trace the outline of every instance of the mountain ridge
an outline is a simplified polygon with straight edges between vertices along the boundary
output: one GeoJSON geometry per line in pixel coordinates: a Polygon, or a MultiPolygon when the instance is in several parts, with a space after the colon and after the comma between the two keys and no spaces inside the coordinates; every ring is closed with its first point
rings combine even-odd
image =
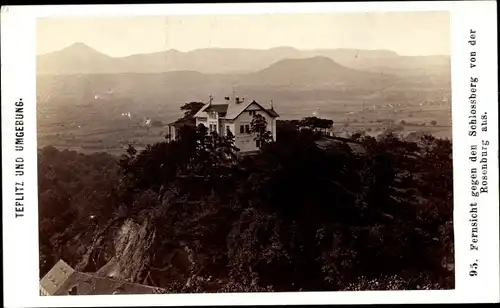
{"type": "Polygon", "coordinates": [[[206,48],[189,51],[180,51],[172,49],[149,53],[142,53],[119,57],[113,57],[99,51],[83,43],[75,43],[57,51],[55,51],[37,56],[37,74],[82,74],[105,73],[111,74],[120,73],[156,73],[186,70],[212,74],[217,73],[248,73],[262,70],[283,59],[308,58],[319,56],[327,57],[345,66],[352,68],[368,68],[375,67],[379,70],[390,69],[402,69],[420,67],[427,62],[437,67],[444,66],[445,70],[449,62],[449,56],[426,56],[418,57],[401,56],[391,50],[367,50],[340,48],[336,49],[324,49],[302,50],[286,46],[280,46],[267,49],[219,48],[206,48]],[[382,65],[381,69],[377,65],[382,65]]]}
{"type": "Polygon", "coordinates": [[[306,99],[314,100],[337,99],[355,99],[368,96],[383,97],[384,93],[413,92],[426,91],[449,87],[449,77],[445,76],[432,79],[428,76],[404,77],[390,73],[379,73],[349,68],[327,57],[319,56],[305,59],[284,59],[256,72],[236,74],[212,74],[191,70],[172,71],[157,73],[76,74],[72,75],[37,75],[37,96],[40,103],[56,102],[61,103],[73,101],[78,103],[105,102],[105,98],[139,102],[150,102],[155,105],[165,101],[182,101],[203,99],[208,93],[222,98],[232,88],[237,88],[239,93],[245,97],[254,97],[261,100],[270,97],[296,101],[306,99]]]}
{"type": "MultiPolygon", "coordinates": [[[[216,47],[198,48],[186,51],[181,51],[174,49],[168,49],[157,51],[136,53],[124,56],[112,56],[100,51],[96,48],[92,47],[85,43],[81,42],[75,42],[60,49],[38,54],[37,57],[61,52],[67,50],[78,48],[85,49],[113,58],[124,58],[132,56],[153,54],[169,52],[184,53],[190,53],[198,51],[215,50],[224,50],[229,51],[234,50],[257,51],[261,51],[282,50],[302,52],[321,51],[327,51],[360,52],[382,52],[387,54],[385,55],[402,56],[394,51],[387,49],[370,49],[348,48],[327,48],[305,49],[300,49],[286,45],[260,49],[258,48],[247,48],[225,47],[216,47]]],[[[446,55],[431,55],[434,56],[448,56],[446,55]]]]}

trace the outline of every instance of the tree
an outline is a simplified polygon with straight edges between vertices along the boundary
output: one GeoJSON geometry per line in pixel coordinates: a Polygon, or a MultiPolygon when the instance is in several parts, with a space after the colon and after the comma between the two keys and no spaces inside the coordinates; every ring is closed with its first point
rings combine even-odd
{"type": "MultiPolygon", "coordinates": [[[[405,141],[395,134],[385,134],[377,138],[356,134],[350,139],[336,138],[330,147],[318,147],[318,133],[310,129],[299,129],[296,122],[280,120],[277,124],[278,141],[270,143],[256,154],[236,159],[231,158],[234,144],[232,133],[222,136],[207,133],[206,127],[182,126],[175,141],[152,144],[138,152],[130,146],[123,165],[127,172],[117,168],[116,157],[100,154],[86,155],[49,148],[39,151],[40,249],[42,275],[61,257],[74,266],[88,258],[95,259],[98,268],[108,261],[95,252],[123,241],[128,249],[110,251],[109,256],[120,255],[117,271],[123,279],[141,283],[150,278],[147,283],[174,292],[281,291],[388,289],[410,289],[431,284],[433,288],[453,288],[453,272],[442,272],[442,257],[453,258],[453,170],[451,141],[425,135],[418,143],[405,141]],[[195,270],[183,270],[174,264],[184,263],[185,257],[168,258],[171,251],[181,251],[195,270]],[[128,189],[124,182],[134,187],[125,198],[115,199],[113,189],[128,189]],[[130,234],[116,235],[115,228],[123,224],[131,221],[130,234]],[[98,212],[98,224],[87,218],[98,212]],[[103,226],[109,226],[109,235],[103,236],[103,226]],[[132,181],[124,181],[130,173],[132,181]]],[[[252,131],[256,138],[266,138],[267,124],[264,118],[256,116],[253,120],[252,131]]],[[[322,123],[312,118],[313,127],[321,128],[322,123]]]]}
{"type": "Polygon", "coordinates": [[[326,131],[332,128],[334,123],[333,120],[327,119],[323,119],[316,117],[306,117],[299,122],[299,126],[302,127],[307,128],[311,130],[323,133],[324,133],[328,132],[326,131]]]}
{"type": "Polygon", "coordinates": [[[256,135],[254,139],[256,141],[258,149],[259,148],[261,148],[266,144],[272,141],[272,136],[271,132],[267,130],[267,122],[265,118],[261,115],[260,114],[256,114],[253,118],[250,125],[250,131],[256,135]]]}
{"type": "Polygon", "coordinates": [[[126,152],[129,158],[133,159],[137,153],[137,150],[132,146],[134,145],[129,144],[127,149],[126,152]]]}
{"type": "Polygon", "coordinates": [[[233,133],[228,128],[226,136],[222,137],[221,147],[224,154],[229,158],[235,158],[235,153],[239,151],[239,150],[240,149],[235,146],[235,137],[233,133]]]}
{"type": "Polygon", "coordinates": [[[204,103],[202,102],[189,102],[191,103],[187,103],[180,107],[181,111],[184,111],[184,119],[192,118],[204,105],[204,103]]]}
{"type": "Polygon", "coordinates": [[[129,144],[125,152],[127,154],[123,154],[117,163],[121,167],[125,174],[127,174],[131,169],[134,161],[137,155],[137,151],[132,144],[129,144]]]}

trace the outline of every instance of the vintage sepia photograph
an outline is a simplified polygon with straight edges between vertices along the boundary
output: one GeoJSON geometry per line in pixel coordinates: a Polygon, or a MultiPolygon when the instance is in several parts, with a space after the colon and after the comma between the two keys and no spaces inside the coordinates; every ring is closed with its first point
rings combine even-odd
{"type": "Polygon", "coordinates": [[[36,22],[36,87],[38,170],[39,274],[41,295],[77,295],[187,293],[397,290],[443,290],[455,288],[450,41],[450,12],[443,11],[280,14],[69,17],[39,18],[36,22]]]}
{"type": "Polygon", "coordinates": [[[4,307],[94,307],[292,305],[443,303],[491,303],[500,302],[500,260],[498,152],[498,62],[496,1],[428,1],[285,3],[248,3],[1,6],[1,34],[2,242],[4,307]]]}

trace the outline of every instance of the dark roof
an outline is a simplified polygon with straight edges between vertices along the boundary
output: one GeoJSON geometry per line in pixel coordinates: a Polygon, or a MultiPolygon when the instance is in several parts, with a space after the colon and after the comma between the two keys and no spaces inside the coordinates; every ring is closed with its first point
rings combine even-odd
{"type": "Polygon", "coordinates": [[[194,125],[196,124],[196,120],[193,118],[181,118],[177,120],[166,125],[171,126],[173,126],[178,128],[179,127],[186,125],[194,125]]]}
{"type": "Polygon", "coordinates": [[[229,120],[232,120],[236,118],[252,104],[256,104],[259,108],[267,113],[272,117],[280,117],[275,110],[271,109],[266,109],[254,100],[252,101],[243,101],[237,104],[207,104],[202,108],[198,111],[194,117],[203,117],[203,112],[209,112],[214,111],[218,113],[220,117],[224,117],[229,120]]]}
{"type": "Polygon", "coordinates": [[[273,109],[266,109],[266,110],[270,115],[272,117],[279,117],[278,113],[273,109]]]}
{"type": "Polygon", "coordinates": [[[212,104],[204,110],[207,112],[212,112],[214,111],[220,114],[223,113],[225,116],[226,112],[227,114],[228,104],[212,104]]]}

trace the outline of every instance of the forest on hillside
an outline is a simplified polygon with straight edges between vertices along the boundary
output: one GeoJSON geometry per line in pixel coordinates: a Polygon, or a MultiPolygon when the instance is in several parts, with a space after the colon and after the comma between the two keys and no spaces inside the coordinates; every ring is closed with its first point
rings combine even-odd
{"type": "Polygon", "coordinates": [[[156,142],[140,152],[130,146],[120,158],[102,152],[88,155],[49,146],[38,150],[40,238],[40,276],[44,275],[59,259],[63,259],[79,271],[94,272],[115,258],[118,278],[163,288],[168,292],[286,291],[418,289],[454,289],[452,168],[451,141],[424,135],[414,142],[405,141],[393,132],[376,137],[352,135],[348,142],[317,146],[322,133],[306,127],[298,127],[297,122],[282,121],[277,130],[277,141],[272,143],[256,122],[253,127],[263,146],[257,155],[238,157],[233,138],[209,134],[201,127],[183,127],[176,142],[156,142]],[[188,266],[174,260],[172,251],[186,251],[191,262],[188,266]],[[348,143],[360,145],[365,151],[355,151],[348,143]]]}

